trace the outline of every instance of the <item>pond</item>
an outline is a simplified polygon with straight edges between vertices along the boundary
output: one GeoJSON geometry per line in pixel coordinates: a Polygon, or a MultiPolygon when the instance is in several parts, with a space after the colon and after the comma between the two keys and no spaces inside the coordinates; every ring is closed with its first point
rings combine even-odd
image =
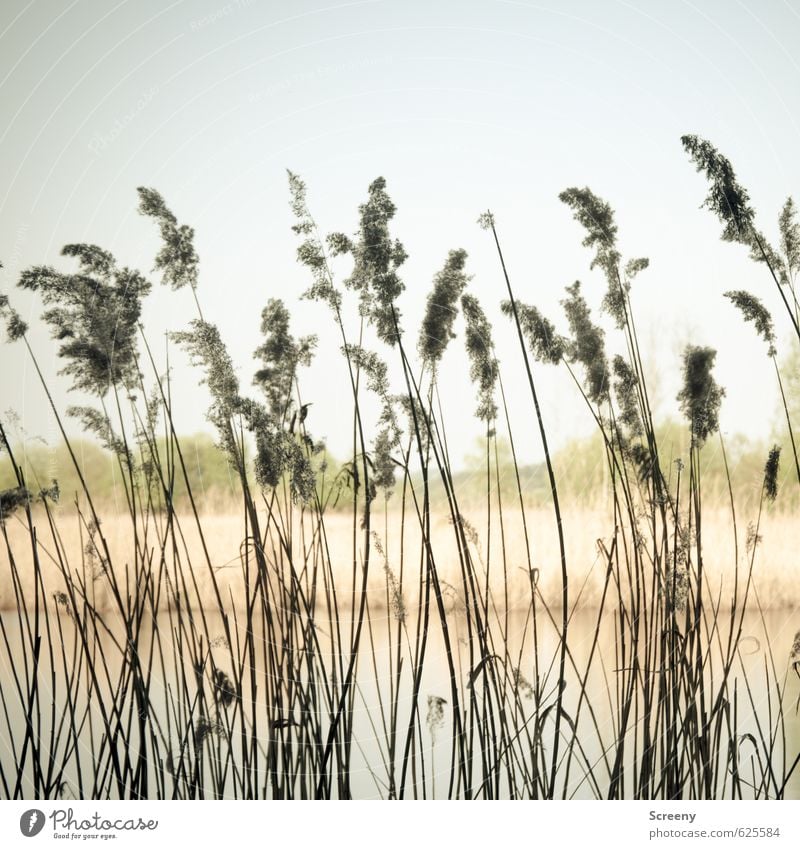
{"type": "Polygon", "coordinates": [[[281,647],[269,637],[292,611],[276,611],[274,624],[243,627],[244,613],[232,611],[227,619],[210,612],[169,610],[138,620],[136,677],[121,620],[107,613],[91,627],[62,604],[59,615],[2,613],[0,754],[4,796],[227,798],[246,796],[387,798],[510,797],[551,794],[559,798],[629,797],[645,788],[667,796],[670,753],[690,775],[679,775],[682,796],[768,797],[800,798],[800,771],[791,767],[800,750],[800,680],[788,661],[797,624],[788,609],[745,616],[738,649],[725,682],[720,658],[729,623],[723,611],[708,643],[703,688],[665,677],[666,669],[645,669],[646,646],[633,651],[619,639],[617,611],[585,609],[570,618],[554,772],[560,613],[540,609],[535,629],[530,612],[489,613],[486,641],[494,646],[490,657],[476,655],[476,624],[450,605],[447,642],[433,605],[427,625],[383,609],[367,615],[348,688],[349,652],[336,652],[336,645],[348,646],[356,613],[317,614],[312,627],[284,628],[281,647]],[[715,717],[713,728],[692,722],[693,710],[715,717]],[[725,683],[725,706],[714,714],[710,709],[725,683]],[[424,663],[416,663],[424,639],[424,663]]]}

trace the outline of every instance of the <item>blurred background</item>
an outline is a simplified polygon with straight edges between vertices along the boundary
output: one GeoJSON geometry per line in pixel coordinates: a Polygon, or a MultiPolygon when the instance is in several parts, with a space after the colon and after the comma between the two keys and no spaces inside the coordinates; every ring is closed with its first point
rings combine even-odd
{"type": "MultiPolygon", "coordinates": [[[[764,442],[780,427],[774,371],[762,343],[721,293],[747,287],[778,316],[780,359],[791,357],[777,295],[764,267],[748,261],[744,247],[719,242],[720,224],[701,205],[707,189],[679,145],[683,133],[704,135],[731,159],[758,212],[758,225],[772,238],[783,199],[800,187],[798,114],[800,11],[790,2],[564,0],[540,3],[503,0],[370,0],[341,3],[277,0],[198,0],[121,2],[5,0],[0,9],[0,162],[0,286],[32,326],[31,339],[59,405],[81,402],[57,373],[56,345],[39,322],[40,302],[15,288],[21,270],[37,263],[75,269],[59,252],[65,243],[87,241],[113,251],[119,262],[150,273],[158,246],[157,229],[137,214],[137,185],[157,187],[181,222],[194,226],[201,265],[198,299],[227,342],[245,390],[251,384],[261,309],[271,296],[287,300],[296,334],[319,334],[318,356],[301,377],[303,400],[313,401],[307,424],[338,458],[348,456],[352,420],[340,407],[347,376],[328,309],[299,298],[311,281],[297,261],[285,169],[296,171],[307,182],[310,206],[322,231],[353,231],[370,181],[382,174],[398,209],[393,229],[408,251],[401,305],[405,331],[415,339],[432,279],[451,248],[466,248],[473,289],[491,317],[523,463],[541,460],[526,393],[512,391],[522,363],[509,323],[498,311],[504,288],[491,237],[475,224],[482,210],[493,210],[518,298],[536,304],[563,329],[563,288],[580,278],[591,306],[598,307],[606,285],[558,193],[570,185],[588,185],[615,208],[623,254],[652,260],[632,292],[656,408],[665,420],[677,417],[681,350],[689,341],[718,348],[716,376],[727,391],[721,417],[724,434],[764,442]]],[[[144,319],[161,370],[170,362],[179,432],[207,431],[204,388],[166,332],[183,329],[197,313],[190,292],[154,286],[144,319]]],[[[21,437],[59,441],[45,398],[22,344],[1,347],[0,415],[13,410],[21,437]]],[[[466,462],[480,434],[459,325],[441,371],[440,388],[452,463],[466,462]]],[[[591,431],[591,421],[564,373],[539,367],[545,422],[558,450],[591,431]]],[[[609,349],[620,343],[607,320],[609,349]]]]}

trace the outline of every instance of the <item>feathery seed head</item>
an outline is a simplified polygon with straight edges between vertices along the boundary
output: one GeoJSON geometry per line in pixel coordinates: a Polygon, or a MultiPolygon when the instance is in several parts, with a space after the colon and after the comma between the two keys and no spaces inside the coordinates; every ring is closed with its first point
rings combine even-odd
{"type": "Polygon", "coordinates": [[[177,290],[188,284],[193,290],[197,286],[199,259],[194,247],[194,229],[186,225],[178,225],[176,217],[168,208],[162,196],[155,189],[140,187],[138,191],[140,197],[139,212],[144,215],[155,219],[159,226],[162,240],[162,247],[156,257],[155,268],[162,272],[162,282],[169,284],[173,290],[177,290]]]}
{"type": "Polygon", "coordinates": [[[723,225],[722,240],[751,245],[754,219],[754,212],[750,205],[750,199],[748,193],[738,181],[730,161],[725,157],[709,142],[695,135],[684,135],[680,140],[696,167],[697,171],[704,173],[710,185],[709,192],[703,204],[719,218],[723,225]]]}
{"type": "Polygon", "coordinates": [[[6,327],[8,340],[12,342],[21,338],[27,333],[28,325],[21,318],[17,312],[12,310],[8,316],[6,327]]]}
{"type": "Polygon", "coordinates": [[[650,262],[648,258],[636,258],[628,261],[625,266],[624,272],[626,277],[630,279],[634,278],[642,271],[648,268],[650,262]]]}
{"type": "Polygon", "coordinates": [[[495,389],[499,374],[499,369],[492,340],[492,328],[476,298],[469,294],[463,294],[460,301],[466,324],[465,344],[470,363],[470,377],[478,389],[478,405],[476,413],[479,419],[489,422],[496,418],[497,408],[494,399],[495,389]]]}
{"type": "Polygon", "coordinates": [[[344,281],[346,286],[360,293],[362,313],[372,321],[380,338],[389,345],[395,345],[399,329],[399,312],[395,302],[405,287],[398,274],[398,270],[408,257],[402,244],[390,236],[389,223],[397,210],[386,191],[386,180],[380,176],[369,185],[367,201],[359,207],[360,224],[357,240],[352,243],[351,251],[354,261],[353,273],[344,281]]]}
{"type": "Polygon", "coordinates": [[[262,312],[261,329],[265,341],[254,353],[255,359],[260,359],[262,366],[256,373],[254,383],[261,388],[268,400],[272,416],[280,422],[293,407],[292,391],[298,367],[309,365],[317,340],[315,336],[302,337],[297,342],[289,331],[289,311],[280,299],[270,299],[262,312]]]}
{"type": "MultiPolygon", "coordinates": [[[[75,244],[65,246],[62,254],[79,259],[80,271],[75,274],[63,274],[50,267],[40,266],[24,270],[20,277],[18,287],[39,293],[47,309],[41,317],[50,325],[53,338],[60,341],[59,356],[67,363],[60,373],[73,377],[73,388],[103,396],[113,384],[131,388],[138,382],[139,372],[137,362],[137,333],[143,298],[150,290],[150,284],[140,273],[127,268],[118,268],[110,254],[93,245],[75,244]]],[[[24,323],[15,322],[11,329],[19,333],[24,323]]]]}
{"type": "Polygon", "coordinates": [[[433,695],[428,695],[427,700],[427,709],[426,724],[435,743],[436,732],[444,726],[444,706],[447,702],[444,698],[433,695]]]}
{"type": "Polygon", "coordinates": [[[608,364],[605,353],[604,331],[592,323],[590,310],[580,291],[580,282],[576,281],[573,285],[567,288],[568,298],[561,302],[566,314],[573,337],[566,345],[567,355],[572,362],[579,362],[585,367],[587,379],[587,396],[594,403],[598,405],[608,399],[609,387],[609,375],[608,364]]]}
{"type": "Polygon", "coordinates": [[[689,594],[689,574],[686,564],[686,552],[681,543],[679,543],[679,550],[675,555],[675,564],[671,560],[665,574],[664,582],[660,589],[660,593],[665,600],[668,612],[685,610],[689,594]]]}
{"type": "Polygon", "coordinates": [[[775,445],[770,449],[764,470],[764,480],[763,485],[765,497],[771,502],[774,502],[778,493],[778,478],[781,448],[775,445]]]}
{"type": "Polygon", "coordinates": [[[342,233],[331,233],[325,238],[332,256],[338,256],[350,253],[355,249],[352,241],[349,237],[342,233]]]}
{"type": "Polygon", "coordinates": [[[746,321],[752,321],[758,334],[768,345],[768,354],[771,358],[776,354],[775,345],[775,337],[773,321],[770,313],[759,299],[745,290],[733,290],[725,292],[724,296],[730,300],[741,312],[746,321]]]}
{"type": "Polygon", "coordinates": [[[297,234],[305,237],[297,249],[297,257],[299,262],[310,270],[313,282],[310,288],[303,294],[303,298],[325,302],[336,314],[341,308],[341,294],[336,291],[330,276],[322,244],[316,234],[316,225],[308,207],[306,197],[306,186],[299,176],[288,170],[291,209],[296,219],[291,229],[297,234]]]}
{"type": "Polygon", "coordinates": [[[481,229],[486,230],[493,229],[495,225],[495,219],[493,213],[487,210],[479,216],[477,222],[481,229]]]}
{"type": "Polygon", "coordinates": [[[214,675],[214,692],[217,702],[223,705],[223,707],[228,707],[236,701],[238,701],[239,696],[236,686],[226,673],[220,669],[216,669],[214,675]]]}
{"type": "Polygon", "coordinates": [[[595,248],[595,255],[591,267],[599,266],[608,272],[616,268],[621,256],[616,248],[617,229],[613,211],[609,204],[597,196],[587,187],[581,189],[575,187],[567,189],[559,194],[559,199],[572,209],[575,220],[583,226],[586,231],[586,235],[582,243],[585,247],[595,248]]]}
{"type": "Polygon", "coordinates": [[[677,397],[683,411],[690,423],[692,440],[702,444],[710,434],[719,428],[719,412],[724,391],[715,381],[711,372],[717,352],[712,348],[690,345],[685,350],[683,357],[684,363],[684,380],[683,387],[677,397]]]}
{"type": "Polygon", "coordinates": [[[299,219],[304,219],[307,214],[307,188],[305,182],[295,173],[287,168],[290,196],[290,205],[295,216],[299,219]]]}
{"type": "MultiPolygon", "coordinates": [[[[536,307],[516,302],[517,312],[523,333],[527,338],[530,349],[536,359],[544,363],[559,364],[564,355],[566,348],[565,340],[556,333],[554,325],[540,313],[536,307]]],[[[514,314],[513,307],[510,301],[503,301],[500,308],[504,314],[512,318],[514,314]]]]}
{"type": "Polygon", "coordinates": [[[426,310],[421,329],[418,347],[422,359],[434,369],[441,359],[450,340],[455,337],[453,326],[457,315],[458,301],[470,278],[464,271],[467,255],[465,250],[451,250],[443,268],[434,276],[433,289],[428,295],[426,310]]]}
{"type": "MultiPolygon", "coordinates": [[[[11,307],[9,299],[7,295],[0,293],[0,321],[5,321],[8,341],[13,342],[23,337],[27,331],[28,327],[26,323],[22,320],[18,312],[11,307]]],[[[2,267],[2,263],[0,263],[0,268],[2,267]]]]}
{"type": "Polygon", "coordinates": [[[230,418],[240,405],[239,382],[234,370],[232,361],[216,326],[196,318],[190,324],[191,330],[173,333],[171,338],[183,347],[189,354],[193,364],[201,366],[205,372],[204,381],[207,385],[212,399],[212,403],[207,415],[209,420],[216,428],[220,437],[222,447],[232,458],[237,451],[231,440],[230,418]]]}
{"type": "Polygon", "coordinates": [[[598,266],[603,270],[608,286],[603,302],[603,309],[613,317],[618,328],[624,328],[627,318],[626,295],[630,289],[631,281],[639,272],[648,266],[649,261],[643,258],[631,260],[626,265],[624,279],[620,277],[619,266],[621,256],[617,248],[617,226],[615,222],[613,210],[608,203],[596,196],[588,187],[582,188],[569,188],[559,195],[560,200],[572,209],[574,219],[583,226],[587,234],[581,244],[595,250],[595,255],[591,263],[591,269],[598,266]]]}
{"type": "Polygon", "coordinates": [[[642,435],[643,429],[639,406],[639,396],[638,392],[639,382],[635,372],[621,356],[615,355],[612,365],[613,371],[616,379],[614,385],[615,392],[620,409],[619,419],[626,429],[631,437],[642,435]]]}
{"type": "Polygon", "coordinates": [[[798,220],[796,204],[792,198],[788,197],[783,206],[779,219],[779,229],[781,240],[780,244],[788,270],[792,274],[800,273],[800,224],[798,220]]]}
{"type": "Polygon", "coordinates": [[[380,488],[390,495],[395,482],[395,470],[396,466],[391,453],[396,450],[400,443],[401,431],[397,418],[395,407],[396,398],[390,394],[390,387],[386,363],[378,355],[359,346],[350,344],[343,350],[353,366],[363,372],[367,379],[367,388],[377,396],[381,402],[381,414],[378,421],[378,433],[373,443],[372,458],[373,478],[371,483],[380,488]]]}
{"type": "Polygon", "coordinates": [[[23,486],[0,491],[0,526],[4,523],[6,518],[18,509],[31,503],[32,499],[32,494],[23,486]]]}

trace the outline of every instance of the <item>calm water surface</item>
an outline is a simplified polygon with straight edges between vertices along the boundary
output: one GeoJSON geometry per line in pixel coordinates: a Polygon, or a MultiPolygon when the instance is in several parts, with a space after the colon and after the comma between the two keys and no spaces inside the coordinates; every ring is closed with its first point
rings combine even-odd
{"type": "MultiPolygon", "coordinates": [[[[768,733],[770,710],[774,718],[778,701],[774,688],[768,688],[765,666],[771,663],[784,690],[785,760],[790,765],[800,750],[800,718],[797,711],[800,681],[787,662],[798,623],[790,611],[777,611],[746,618],[741,653],[748,685],[738,664],[735,671],[742,758],[747,754],[747,734],[768,733]],[[747,693],[747,684],[757,711],[753,713],[747,693]]],[[[353,795],[358,798],[385,798],[388,790],[385,724],[389,704],[390,668],[395,671],[395,649],[389,641],[386,615],[381,615],[364,634],[352,717],[353,727],[350,780],[353,795]]],[[[420,690],[420,735],[425,774],[425,796],[446,796],[451,758],[450,689],[448,670],[437,620],[432,618],[426,659],[420,690]],[[443,707],[441,718],[428,713],[428,696],[443,707]]],[[[579,722],[579,736],[585,761],[600,765],[605,749],[612,752],[617,711],[614,692],[616,669],[613,615],[608,613],[586,686],[594,714],[590,715],[584,700],[579,722]]],[[[0,685],[2,689],[4,715],[0,715],[0,761],[7,779],[13,778],[25,736],[25,711],[17,690],[15,672],[24,686],[26,666],[21,647],[19,618],[15,613],[1,613],[8,648],[0,652],[0,685]]],[[[155,671],[150,693],[150,711],[160,726],[174,734],[181,718],[167,708],[180,674],[193,675],[187,652],[183,671],[176,659],[166,658],[164,669],[155,671]]],[[[45,708],[37,719],[36,733],[44,751],[52,728],[58,726],[68,709],[62,684],[57,677],[55,694],[51,692],[49,665],[39,678],[40,699],[45,708]]],[[[513,613],[508,620],[508,640],[524,680],[533,679],[532,643],[529,620],[513,613]]],[[[593,641],[596,616],[593,610],[574,616],[570,624],[569,648],[579,669],[584,669],[593,641]]],[[[96,707],[88,700],[93,720],[82,725],[78,757],[84,774],[92,772],[92,753],[97,751],[102,733],[96,707]]],[[[62,668],[61,649],[69,660],[75,648],[75,628],[70,618],[63,616],[50,621],[57,669],[62,668]]],[[[207,634],[218,637],[212,648],[216,665],[225,670],[230,664],[221,618],[209,615],[207,634]]],[[[553,675],[558,644],[554,631],[542,628],[539,649],[543,673],[553,675]]],[[[400,678],[398,712],[407,724],[410,709],[412,679],[408,657],[400,678]]],[[[469,680],[469,661],[465,645],[465,623],[455,616],[453,640],[459,649],[458,661],[463,682],[469,680]]],[[[63,775],[62,797],[91,796],[91,781],[84,778],[82,791],[73,768],[63,775]]],[[[581,779],[581,764],[575,764],[566,795],[578,798],[595,798],[589,782],[581,779]]],[[[113,633],[107,636],[106,656],[112,681],[119,675],[120,651],[113,633]]],[[[580,693],[574,669],[564,692],[565,710],[575,717],[580,693]]],[[[783,769],[783,738],[778,734],[774,743],[773,767],[780,773],[783,769]]],[[[800,798],[800,769],[796,771],[787,788],[787,798],[800,798]]],[[[533,702],[522,683],[519,690],[521,709],[531,711],[533,702]]],[[[159,630],[174,627],[166,614],[154,624],[159,630]]],[[[412,778],[408,778],[406,796],[414,796],[412,778]]],[[[422,795],[419,770],[415,771],[418,795],[422,795]]],[[[401,754],[396,755],[395,768],[399,776],[401,754]]],[[[266,713],[266,706],[256,704],[255,711],[266,713]]],[[[413,643],[414,631],[409,623],[409,639],[413,643]]],[[[86,679],[85,664],[79,672],[86,679]]],[[[62,736],[61,756],[66,745],[62,736]]],[[[50,652],[45,640],[43,652],[50,652]]]]}

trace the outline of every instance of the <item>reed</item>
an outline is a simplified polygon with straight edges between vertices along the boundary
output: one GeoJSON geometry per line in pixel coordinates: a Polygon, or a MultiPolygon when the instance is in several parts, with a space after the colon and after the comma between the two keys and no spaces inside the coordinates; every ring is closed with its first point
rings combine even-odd
{"type": "MultiPolygon", "coordinates": [[[[152,283],[94,245],[67,245],[62,254],[79,264],[74,273],[39,266],[23,272],[19,286],[39,295],[68,380],[90,402],[63,412],[54,405],[25,326],[4,294],[0,304],[10,343],[25,344],[64,441],[75,499],[70,512],[58,508],[59,484],[40,479],[2,423],[0,434],[9,483],[0,494],[0,529],[11,612],[0,614],[1,795],[7,798],[595,798],[783,798],[793,794],[800,755],[792,735],[795,654],[784,659],[765,638],[752,658],[750,632],[766,618],[755,571],[775,501],[783,498],[780,445],[766,455],[757,498],[740,506],[718,422],[724,391],[714,378],[714,349],[687,346],[679,402],[688,436],[687,452],[675,462],[655,419],[635,314],[634,286],[649,260],[622,258],[614,209],[586,187],[561,193],[606,284],[597,316],[579,281],[565,290],[563,327],[517,297],[494,215],[480,216],[497,256],[501,310],[519,344],[535,435],[544,455],[539,502],[534,502],[517,450],[530,433],[514,432],[486,309],[471,291],[467,251],[450,250],[433,279],[422,325],[414,339],[402,321],[404,247],[391,231],[396,209],[382,177],[370,184],[355,234],[320,235],[302,179],[288,173],[298,260],[310,277],[306,297],[326,305],[339,338],[341,361],[327,367],[347,391],[341,406],[352,425],[351,455],[334,467],[312,432],[311,400],[302,393],[302,369],[312,364],[317,339],[293,335],[290,308],[275,298],[265,305],[251,391],[242,386],[218,328],[203,315],[195,237],[153,189],[139,189],[140,211],[156,223],[163,241],[154,266],[170,289],[190,288],[197,315],[172,337],[198,367],[211,399],[208,417],[229,470],[227,503],[238,505],[236,552],[220,562],[217,527],[206,509],[193,447],[175,433],[170,375],[156,364],[140,316],[152,283]],[[566,456],[551,451],[538,376],[553,367],[579,392],[596,425],[601,519],[591,566],[566,531],[583,516],[564,494],[566,456]],[[439,400],[439,367],[459,332],[475,393],[475,414],[482,423],[480,491],[467,494],[450,457],[447,435],[456,426],[439,400]],[[107,522],[107,502],[93,493],[65,417],[73,416],[113,460],[121,510],[107,522]],[[726,500],[709,508],[704,452],[718,441],[726,500]]],[[[682,143],[712,185],[706,204],[724,223],[723,239],[745,244],[766,265],[799,339],[796,288],[800,239],[792,202],[780,214],[781,250],[771,249],[728,162],[707,142],[688,135],[682,143]]],[[[791,413],[776,355],[779,332],[761,300],[745,291],[726,293],[767,344],[780,387],[798,484],[800,473],[791,413]]]]}

